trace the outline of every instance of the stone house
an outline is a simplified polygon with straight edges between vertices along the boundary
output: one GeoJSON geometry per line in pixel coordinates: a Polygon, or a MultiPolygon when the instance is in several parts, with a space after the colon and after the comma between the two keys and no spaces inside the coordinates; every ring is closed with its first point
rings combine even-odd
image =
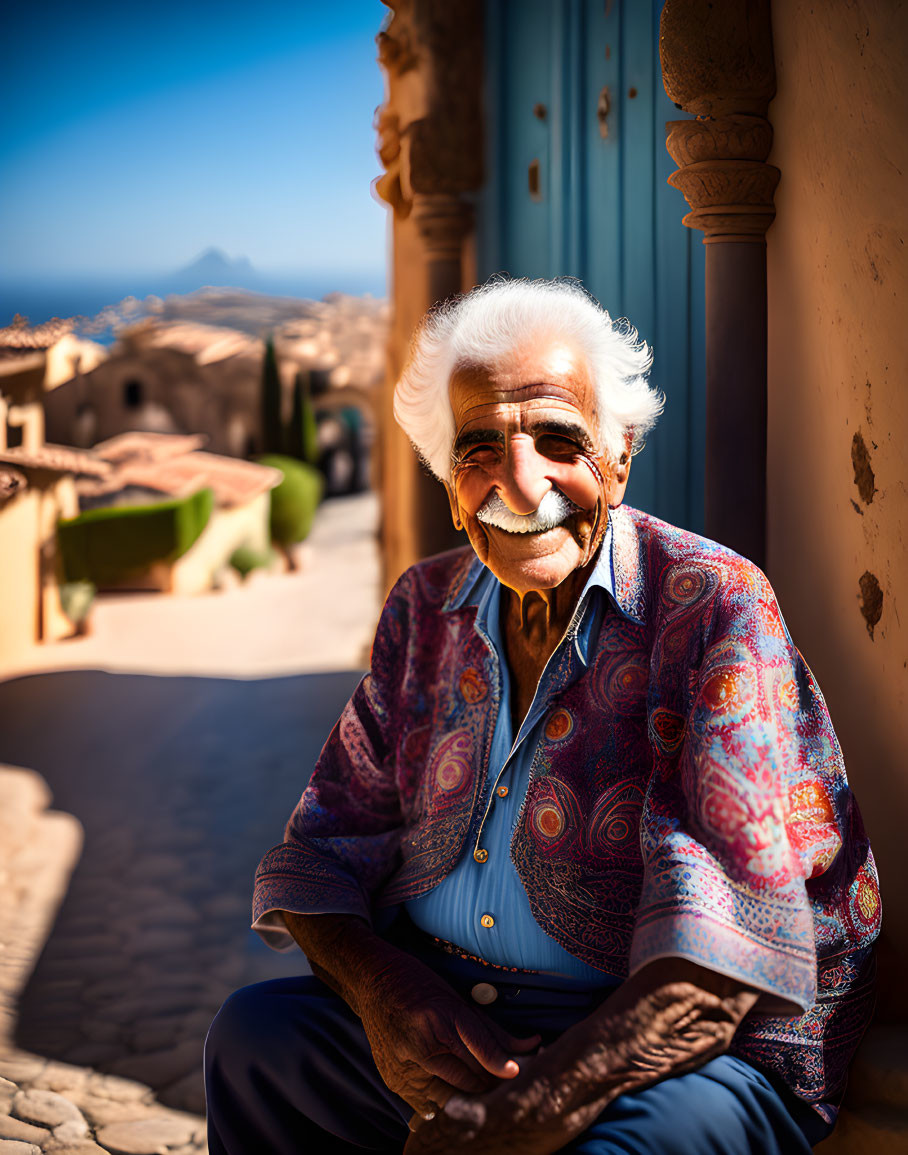
{"type": "Polygon", "coordinates": [[[45,406],[60,391],[59,382],[80,381],[80,365],[88,365],[87,376],[103,367],[100,348],[73,336],[68,322],[54,321],[34,328],[20,322],[0,331],[0,650],[0,668],[24,657],[35,643],[58,640],[73,633],[73,624],[63,611],[60,593],[63,577],[57,532],[58,521],[77,517],[86,506],[141,501],[153,503],[211,488],[215,509],[197,542],[173,564],[157,568],[131,581],[131,586],[177,593],[195,593],[211,588],[235,549],[244,545],[263,555],[269,548],[270,490],[282,479],[278,470],[229,457],[200,451],[207,438],[150,432],[119,435],[85,449],[45,442],[45,406]]]}
{"type": "Polygon", "coordinates": [[[66,323],[52,322],[35,328],[16,324],[0,332],[0,579],[0,666],[26,653],[36,642],[58,639],[72,633],[72,625],[63,613],[59,591],[60,578],[56,537],[57,520],[78,513],[76,481],[80,475],[100,479],[109,472],[109,465],[73,448],[45,444],[43,401],[48,381],[54,373],[67,372],[64,355],[74,349],[66,323]]]}
{"type": "MultiPolygon", "coordinates": [[[[174,311],[181,302],[191,316],[151,317],[122,332],[103,364],[75,374],[45,399],[48,433],[56,441],[85,447],[129,431],[205,435],[210,451],[242,458],[262,451],[261,388],[264,340],[250,333],[192,318],[192,307],[202,308],[207,299],[204,294],[165,302],[174,311]]],[[[300,316],[274,326],[286,418],[291,414],[293,382],[298,371],[315,369],[327,382],[316,407],[328,411],[353,404],[370,428],[374,425],[373,392],[383,376],[383,344],[386,326],[386,308],[383,303],[336,294],[321,302],[299,302],[300,316]]],[[[232,299],[234,312],[242,312],[244,298],[232,299]]],[[[247,303],[251,326],[256,317],[253,303],[247,303]]],[[[208,316],[218,312],[210,303],[208,316]]]]}
{"type": "Polygon", "coordinates": [[[53,391],[46,401],[46,420],[51,437],[83,448],[128,431],[187,434],[203,433],[213,452],[244,456],[257,448],[259,433],[259,389],[264,342],[243,333],[196,324],[161,325],[148,321],[122,333],[109,358],[89,372],[80,373],[53,391]]]}
{"type": "Polygon", "coordinates": [[[213,495],[213,510],[201,534],[185,553],[172,562],[153,565],[145,572],[131,576],[117,588],[147,589],[176,594],[199,594],[215,586],[235,550],[244,546],[263,556],[270,551],[270,490],[281,482],[281,471],[263,465],[203,451],[204,435],[185,436],[151,432],[134,432],[119,435],[93,447],[93,455],[109,468],[102,477],[81,478],[75,487],[81,509],[161,502],[169,498],[183,498],[209,488],[213,495]]]}

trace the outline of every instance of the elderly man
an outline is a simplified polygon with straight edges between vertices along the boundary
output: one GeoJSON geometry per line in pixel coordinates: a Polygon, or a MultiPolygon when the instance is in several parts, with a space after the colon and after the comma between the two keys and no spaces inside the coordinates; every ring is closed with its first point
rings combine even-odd
{"type": "Polygon", "coordinates": [[[381,615],[370,668],[333,731],[288,826],[284,843],[267,853],[257,873],[253,926],[276,948],[299,943],[316,976],[261,984],[232,995],[213,1024],[206,1049],[211,1153],[376,1151],[495,1153],[804,1152],[830,1131],[850,1057],[870,1014],[879,900],[873,861],[819,688],[792,642],[764,574],[730,550],[622,505],[632,457],[661,408],[646,380],[650,352],[574,284],[498,281],[432,312],[418,333],[396,394],[395,415],[446,488],[454,520],[473,546],[419,563],[400,578],[381,615]]]}

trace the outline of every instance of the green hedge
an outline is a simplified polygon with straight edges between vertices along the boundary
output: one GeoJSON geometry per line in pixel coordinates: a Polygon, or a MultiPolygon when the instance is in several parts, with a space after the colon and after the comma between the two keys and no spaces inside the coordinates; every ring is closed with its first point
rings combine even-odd
{"type": "Polygon", "coordinates": [[[99,508],[87,511],[75,518],[59,521],[57,531],[65,581],[89,581],[99,586],[113,584],[145,572],[155,563],[171,563],[188,551],[207,525],[214,505],[212,489],[204,489],[188,497],[155,504],[99,508]]]}
{"type": "Polygon", "coordinates": [[[324,487],[324,479],[321,473],[312,466],[282,455],[267,454],[257,459],[260,463],[280,470],[283,474],[283,481],[271,491],[271,506],[270,523],[272,540],[285,547],[304,540],[310,532],[316,510],[321,500],[324,487]]]}

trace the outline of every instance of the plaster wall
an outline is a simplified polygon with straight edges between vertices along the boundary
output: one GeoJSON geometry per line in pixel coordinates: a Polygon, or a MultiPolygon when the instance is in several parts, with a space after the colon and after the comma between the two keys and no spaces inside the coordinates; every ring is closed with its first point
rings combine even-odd
{"type": "Polygon", "coordinates": [[[769,111],[776,135],[770,161],[781,169],[776,221],[767,234],[769,319],[768,570],[794,639],[824,690],[880,869],[883,898],[882,1005],[908,1015],[908,998],[895,959],[908,960],[908,891],[905,887],[908,796],[908,397],[905,378],[908,361],[908,111],[904,75],[908,44],[908,6],[893,0],[839,0],[823,5],[802,0],[777,0],[771,5],[779,92],[769,111]]]}
{"type": "Polygon", "coordinates": [[[37,491],[27,489],[0,507],[0,556],[3,560],[0,603],[0,675],[28,652],[38,639],[38,619],[40,574],[39,563],[39,519],[41,496],[37,491]]]}
{"type": "Polygon", "coordinates": [[[60,584],[62,572],[58,554],[56,533],[59,520],[76,516],[80,512],[74,477],[70,475],[49,477],[45,474],[45,483],[40,490],[39,521],[39,562],[41,589],[40,619],[39,628],[41,642],[55,641],[71,636],[74,624],[68,619],[63,611],[60,595],[60,584]]]}

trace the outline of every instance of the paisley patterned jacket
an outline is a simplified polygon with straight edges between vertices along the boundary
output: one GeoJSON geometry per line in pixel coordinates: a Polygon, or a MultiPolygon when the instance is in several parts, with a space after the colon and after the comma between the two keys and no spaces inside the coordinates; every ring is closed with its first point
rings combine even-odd
{"type": "MultiPolygon", "coordinates": [[[[875,867],[822,695],[787,631],[772,590],[757,567],[724,547],[623,506],[611,512],[615,601],[609,599],[585,669],[569,662],[533,759],[531,779],[510,850],[539,925],[569,952],[609,974],[626,975],[659,956],[683,956],[766,992],[735,1035],[732,1051],[779,1076],[829,1119],[873,1003],[872,943],[879,931],[880,905],[875,867]]],[[[345,709],[286,828],[285,843],[266,854],[257,872],[254,909],[257,928],[273,946],[287,945],[264,917],[271,911],[372,913],[427,892],[451,870],[464,849],[474,816],[486,803],[486,764],[497,711],[497,665],[474,624],[475,608],[463,597],[479,560],[466,548],[422,562],[405,573],[390,594],[375,639],[371,668],[345,709]]]]}

